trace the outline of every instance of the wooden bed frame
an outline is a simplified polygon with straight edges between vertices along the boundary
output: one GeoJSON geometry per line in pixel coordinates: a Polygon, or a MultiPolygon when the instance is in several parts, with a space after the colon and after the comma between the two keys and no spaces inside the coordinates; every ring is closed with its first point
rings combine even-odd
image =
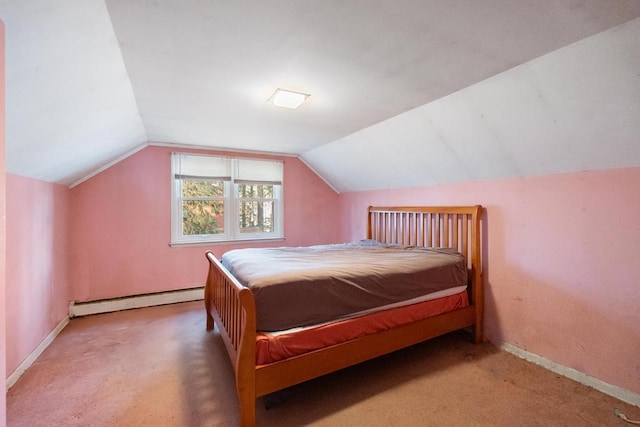
{"type": "Polygon", "coordinates": [[[205,254],[210,264],[205,290],[205,305],[207,313],[207,330],[213,330],[215,321],[229,354],[235,373],[236,387],[240,405],[240,425],[253,426],[255,422],[257,398],[291,386],[432,338],[446,333],[470,327],[474,343],[483,341],[483,291],[481,261],[480,222],[482,206],[471,206],[439,207],[369,207],[367,214],[367,238],[383,242],[410,245],[454,248],[465,256],[469,270],[469,288],[470,306],[462,309],[396,327],[377,333],[265,365],[256,365],[256,321],[255,304],[252,291],[239,283],[210,251],[205,254]]]}

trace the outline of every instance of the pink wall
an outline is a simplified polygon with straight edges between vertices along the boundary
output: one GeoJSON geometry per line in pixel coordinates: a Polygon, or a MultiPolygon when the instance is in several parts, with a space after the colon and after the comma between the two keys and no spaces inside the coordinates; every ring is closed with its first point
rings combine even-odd
{"type": "MultiPolygon", "coordinates": [[[[172,148],[150,146],[111,167],[71,190],[72,209],[71,224],[71,281],[74,292],[73,299],[78,302],[202,286],[206,277],[207,265],[204,255],[205,250],[211,249],[219,256],[229,249],[246,246],[222,244],[199,246],[169,247],[170,235],[170,155],[172,148]]],[[[304,245],[337,241],[339,234],[335,223],[339,196],[297,158],[284,157],[284,178],[285,242],[265,243],[261,246],[304,245]]]]}
{"type": "MultiPolygon", "coordinates": [[[[0,384],[1,390],[6,390],[6,335],[5,329],[6,321],[6,242],[6,184],[5,161],[5,29],[4,24],[0,19],[0,384]]],[[[0,393],[0,426],[4,427],[6,424],[6,393],[0,393]]]]}
{"type": "MultiPolygon", "coordinates": [[[[338,196],[298,159],[285,157],[285,241],[265,245],[306,245],[364,238],[364,213],[367,205],[432,204],[481,204],[487,208],[482,230],[485,236],[484,259],[486,283],[486,334],[493,343],[507,342],[620,387],[640,394],[640,310],[640,289],[635,278],[640,277],[640,264],[635,259],[640,250],[640,224],[635,217],[640,210],[640,168],[620,169],[530,178],[475,182],[419,188],[342,194],[338,196]]],[[[218,254],[243,245],[217,245],[170,248],[170,148],[150,146],[70,190],[60,186],[10,175],[7,182],[8,259],[7,320],[17,326],[7,333],[7,365],[9,372],[42,340],[65,315],[69,299],[83,301],[200,286],[206,274],[205,250],[211,248],[218,254]]]]}
{"type": "Polygon", "coordinates": [[[67,187],[15,175],[7,174],[7,265],[6,278],[7,282],[6,297],[8,301],[6,315],[7,323],[12,327],[7,329],[7,353],[6,365],[7,373],[13,372],[24,359],[37,347],[68,313],[68,303],[71,296],[68,277],[68,236],[69,200],[70,192],[67,187]]]}
{"type": "Polygon", "coordinates": [[[486,209],[483,227],[485,238],[484,260],[486,281],[486,335],[495,344],[506,342],[614,385],[640,394],[640,263],[637,258],[640,253],[640,167],[531,178],[475,182],[410,189],[349,193],[340,196],[342,224],[349,224],[342,231],[342,240],[352,240],[364,237],[364,213],[367,205],[449,205],[482,204],[486,209]]]}

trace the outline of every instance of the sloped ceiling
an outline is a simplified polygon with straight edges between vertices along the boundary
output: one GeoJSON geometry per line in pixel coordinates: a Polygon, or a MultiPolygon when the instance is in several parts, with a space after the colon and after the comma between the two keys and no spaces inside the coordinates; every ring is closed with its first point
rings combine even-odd
{"type": "Polygon", "coordinates": [[[346,191],[550,173],[596,168],[640,165],[640,19],[640,0],[468,1],[381,0],[265,1],[226,2],[195,0],[63,0],[0,0],[0,18],[7,24],[7,171],[67,185],[146,143],[168,143],[299,155],[340,191],[346,191]],[[278,86],[312,94],[307,103],[295,111],[273,107],[265,101],[278,86]]]}
{"type": "Polygon", "coordinates": [[[148,140],[136,103],[134,94],[104,2],[79,0],[67,1],[12,1],[0,0],[0,18],[6,23],[6,167],[8,172],[53,182],[68,183],[88,173],[148,140]]]}
{"type": "Polygon", "coordinates": [[[303,158],[341,192],[348,191],[417,186],[508,177],[519,177],[611,168],[640,166],[640,18],[619,27],[586,39],[514,68],[457,92],[305,153],[303,158]]]}

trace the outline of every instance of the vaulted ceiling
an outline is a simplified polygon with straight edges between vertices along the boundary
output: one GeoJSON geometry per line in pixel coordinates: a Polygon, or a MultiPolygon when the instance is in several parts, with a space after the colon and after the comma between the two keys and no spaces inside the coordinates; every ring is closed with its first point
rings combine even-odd
{"type": "Polygon", "coordinates": [[[341,192],[640,165],[640,0],[471,1],[401,0],[261,0],[230,2],[211,0],[0,0],[0,18],[6,23],[7,169],[11,173],[71,185],[99,168],[150,143],[182,145],[298,155],[341,192]],[[297,111],[274,107],[265,101],[277,87],[311,93],[309,100],[297,111]]]}

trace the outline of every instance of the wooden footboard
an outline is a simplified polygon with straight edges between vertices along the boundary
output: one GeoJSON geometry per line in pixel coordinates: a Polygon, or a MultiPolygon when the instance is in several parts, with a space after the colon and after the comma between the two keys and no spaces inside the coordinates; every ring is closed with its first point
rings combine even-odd
{"type": "Polygon", "coordinates": [[[382,332],[307,353],[288,359],[266,365],[256,366],[256,323],[255,302],[252,292],[240,284],[209,250],[206,255],[210,265],[205,290],[205,303],[207,314],[207,329],[211,330],[217,324],[235,370],[236,384],[240,407],[240,425],[252,427],[255,423],[255,401],[258,397],[417,343],[456,330],[471,327],[475,343],[482,341],[483,295],[481,266],[480,217],[482,210],[481,206],[461,207],[370,207],[368,211],[367,237],[383,242],[411,245],[455,248],[466,257],[469,270],[470,307],[393,328],[382,332]]]}
{"type": "Polygon", "coordinates": [[[225,344],[235,372],[236,387],[241,409],[241,426],[251,426],[255,424],[255,369],[256,321],[255,302],[252,292],[247,288],[241,285],[224,267],[211,251],[207,251],[206,256],[209,261],[209,270],[205,290],[205,304],[207,315],[207,330],[213,330],[215,322],[218,326],[220,334],[225,344]]]}

